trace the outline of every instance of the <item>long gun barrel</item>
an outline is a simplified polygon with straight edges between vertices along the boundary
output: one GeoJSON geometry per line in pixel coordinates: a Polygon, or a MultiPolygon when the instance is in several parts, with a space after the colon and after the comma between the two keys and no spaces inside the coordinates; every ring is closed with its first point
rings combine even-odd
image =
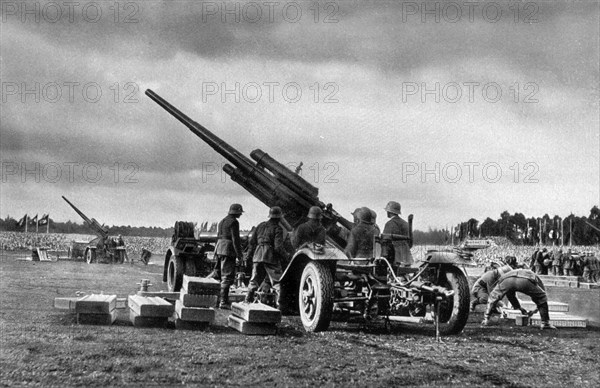
{"type": "Polygon", "coordinates": [[[63,195],[62,197],[82,218],[85,222],[95,233],[97,235],[101,237],[105,238],[108,236],[108,232],[94,219],[90,219],[74,205],[65,197],[63,195]]]}
{"type": "Polygon", "coordinates": [[[179,121],[231,163],[223,166],[224,172],[231,176],[233,180],[266,205],[270,207],[279,205],[285,212],[285,222],[294,227],[304,220],[309,208],[313,206],[318,206],[324,210],[323,224],[327,228],[329,239],[341,247],[347,245],[340,228],[351,229],[354,224],[337,213],[330,204],[325,204],[318,199],[318,189],[261,150],[257,149],[251,152],[250,156],[255,160],[256,164],[237,150],[204,127],[190,118],[150,89],[144,93],[179,121]]]}

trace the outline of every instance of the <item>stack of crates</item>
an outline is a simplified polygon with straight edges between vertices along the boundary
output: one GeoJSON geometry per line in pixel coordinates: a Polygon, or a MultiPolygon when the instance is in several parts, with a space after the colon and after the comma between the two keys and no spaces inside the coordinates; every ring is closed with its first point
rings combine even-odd
{"type": "Polygon", "coordinates": [[[243,303],[233,303],[231,307],[232,313],[228,318],[228,326],[246,335],[274,335],[277,330],[277,326],[281,321],[281,311],[261,303],[243,303]]]}
{"type": "Polygon", "coordinates": [[[176,302],[173,316],[175,323],[176,329],[202,329],[214,322],[215,316],[215,308],[220,290],[220,283],[214,279],[209,278],[193,277],[184,275],[182,288],[180,292],[180,297],[176,302]]]}

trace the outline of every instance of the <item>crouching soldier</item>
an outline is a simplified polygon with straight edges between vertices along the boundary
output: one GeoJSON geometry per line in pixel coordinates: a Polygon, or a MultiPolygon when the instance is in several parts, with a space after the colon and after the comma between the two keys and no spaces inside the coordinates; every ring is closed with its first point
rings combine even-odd
{"type": "Polygon", "coordinates": [[[520,310],[523,315],[528,315],[528,311],[522,308],[516,296],[516,292],[520,292],[529,296],[536,305],[539,311],[542,321],[540,329],[556,329],[556,327],[550,324],[548,302],[547,295],[543,284],[541,280],[536,274],[529,270],[523,269],[516,269],[505,274],[499,279],[497,284],[491,293],[488,302],[482,325],[487,326],[492,312],[496,304],[506,296],[514,309],[520,310]]]}
{"type": "MultiPolygon", "coordinates": [[[[475,307],[479,304],[487,304],[490,294],[496,285],[501,276],[511,271],[513,268],[507,264],[498,268],[485,272],[474,284],[471,291],[471,302],[470,307],[471,311],[475,311],[475,307]]],[[[496,306],[500,308],[504,306],[501,301],[500,300],[496,306]]]]}
{"type": "Polygon", "coordinates": [[[275,206],[270,209],[269,214],[269,220],[258,225],[249,242],[248,257],[252,259],[253,263],[252,274],[245,302],[249,303],[254,301],[255,293],[267,275],[269,276],[270,282],[275,293],[275,300],[276,308],[279,308],[280,283],[280,278],[282,273],[281,260],[286,254],[284,247],[284,232],[279,223],[282,216],[282,211],[280,207],[275,206]]]}

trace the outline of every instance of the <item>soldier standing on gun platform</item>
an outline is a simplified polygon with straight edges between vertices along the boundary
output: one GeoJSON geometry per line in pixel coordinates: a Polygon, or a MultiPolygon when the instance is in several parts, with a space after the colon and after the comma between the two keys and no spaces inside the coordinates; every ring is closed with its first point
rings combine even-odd
{"type": "Polygon", "coordinates": [[[248,259],[252,258],[253,265],[252,270],[252,275],[245,300],[245,302],[249,303],[253,302],[256,291],[267,275],[275,293],[275,307],[279,308],[280,287],[279,283],[282,272],[281,262],[286,254],[284,247],[284,233],[283,228],[279,224],[283,214],[280,207],[276,206],[270,209],[269,214],[269,220],[258,225],[249,243],[248,252],[248,259]]]}
{"type": "Polygon", "coordinates": [[[309,220],[298,226],[294,234],[293,244],[295,249],[297,249],[305,243],[315,243],[323,245],[325,244],[326,234],[325,228],[321,225],[322,213],[322,209],[316,206],[314,206],[309,209],[308,216],[309,220]]]}
{"type": "Polygon", "coordinates": [[[240,204],[232,204],[226,217],[219,222],[217,229],[217,242],[215,248],[215,255],[217,259],[213,278],[221,281],[220,301],[219,308],[224,309],[229,309],[229,290],[235,279],[235,274],[236,258],[241,260],[243,256],[242,251],[239,230],[239,223],[238,219],[244,211],[240,204]]]}
{"type": "Polygon", "coordinates": [[[528,311],[521,307],[519,301],[516,297],[516,292],[520,292],[529,296],[536,305],[539,311],[542,321],[540,329],[556,329],[556,327],[550,324],[548,301],[544,286],[541,280],[536,274],[529,270],[523,269],[517,269],[504,274],[498,281],[489,298],[482,325],[487,327],[492,312],[496,304],[506,296],[514,309],[520,310],[523,315],[529,315],[528,311]]]}
{"type": "MultiPolygon", "coordinates": [[[[383,251],[382,256],[386,257],[390,262],[390,264],[397,266],[411,266],[414,262],[408,241],[393,241],[393,239],[382,246],[383,251]]],[[[399,217],[401,213],[401,206],[398,202],[390,201],[385,208],[387,215],[390,219],[384,226],[383,234],[392,234],[408,236],[409,234],[409,226],[406,221],[399,217]]]]}
{"type": "Polygon", "coordinates": [[[355,226],[351,230],[345,250],[346,255],[350,258],[360,257],[361,258],[369,258],[373,256],[373,248],[374,236],[379,235],[378,231],[372,221],[372,214],[369,208],[364,207],[358,210],[358,219],[359,223],[355,226]]]}

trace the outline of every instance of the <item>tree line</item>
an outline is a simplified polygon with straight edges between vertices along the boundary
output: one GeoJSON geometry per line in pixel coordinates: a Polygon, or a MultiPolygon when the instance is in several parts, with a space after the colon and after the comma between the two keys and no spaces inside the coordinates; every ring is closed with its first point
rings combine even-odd
{"type": "MultiPolygon", "coordinates": [[[[495,219],[488,217],[482,222],[473,218],[458,224],[452,228],[430,228],[426,231],[415,230],[413,234],[415,244],[441,245],[456,244],[465,239],[471,238],[504,237],[515,244],[528,245],[536,245],[541,240],[542,244],[558,244],[591,245],[600,243],[600,209],[595,205],[590,211],[589,217],[572,215],[562,218],[556,215],[552,217],[545,213],[542,217],[527,217],[521,213],[511,214],[507,211],[502,212],[499,218],[495,219]]],[[[173,233],[173,228],[121,226],[109,226],[109,235],[115,235],[149,237],[171,237],[173,233]]],[[[49,219],[49,232],[57,233],[92,234],[90,228],[83,223],[69,222],[59,222],[49,219]]],[[[12,231],[19,232],[24,231],[24,227],[14,218],[8,216],[4,219],[0,219],[0,231],[12,231]]],[[[197,231],[216,231],[216,223],[205,222],[200,224],[195,224],[197,231]]],[[[35,231],[35,223],[30,223],[29,232],[35,231]]],[[[40,233],[46,232],[46,226],[38,228],[40,233]]]]}

